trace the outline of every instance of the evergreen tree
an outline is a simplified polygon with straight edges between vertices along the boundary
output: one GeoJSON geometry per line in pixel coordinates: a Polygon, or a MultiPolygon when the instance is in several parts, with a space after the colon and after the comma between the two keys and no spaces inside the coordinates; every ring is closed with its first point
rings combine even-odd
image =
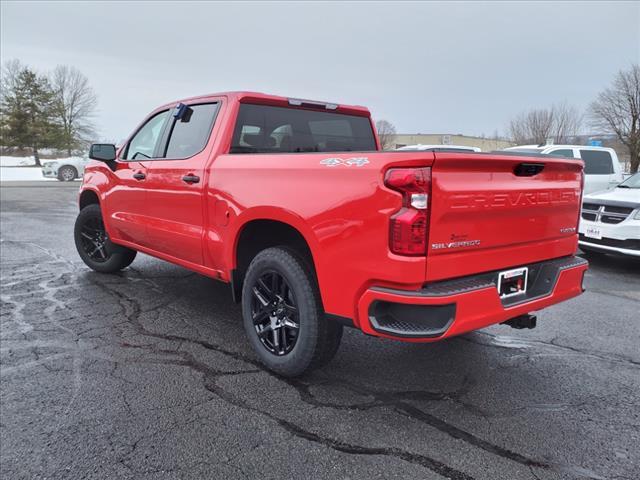
{"type": "Polygon", "coordinates": [[[54,120],[54,94],[46,77],[40,76],[25,66],[17,75],[11,89],[3,92],[0,106],[1,112],[1,119],[2,145],[23,148],[28,147],[33,150],[36,165],[40,166],[39,154],[38,150],[44,148],[54,148],[59,146],[61,135],[61,128],[54,120]]]}

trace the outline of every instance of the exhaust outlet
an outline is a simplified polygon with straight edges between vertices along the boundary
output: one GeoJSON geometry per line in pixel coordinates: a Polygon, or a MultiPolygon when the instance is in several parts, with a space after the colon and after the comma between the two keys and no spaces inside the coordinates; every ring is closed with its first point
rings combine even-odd
{"type": "Polygon", "coordinates": [[[509,326],[512,328],[519,329],[532,329],[536,327],[537,319],[536,315],[526,314],[508,320],[501,323],[509,326]]]}

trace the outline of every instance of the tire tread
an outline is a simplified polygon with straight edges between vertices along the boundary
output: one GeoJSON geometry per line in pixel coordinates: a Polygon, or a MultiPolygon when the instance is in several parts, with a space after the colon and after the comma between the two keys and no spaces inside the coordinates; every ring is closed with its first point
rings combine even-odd
{"type": "Polygon", "coordinates": [[[326,365],[335,355],[338,349],[342,333],[342,325],[328,320],[325,316],[318,287],[313,273],[308,263],[294,250],[285,246],[268,248],[260,252],[252,261],[247,271],[243,288],[243,314],[248,335],[255,335],[255,331],[248,328],[247,316],[251,317],[250,312],[246,312],[245,296],[249,289],[247,280],[253,275],[254,270],[259,269],[262,262],[274,262],[283,268],[297,286],[303,290],[302,298],[297,299],[298,303],[308,302],[309,310],[313,312],[309,318],[300,319],[300,322],[311,321],[315,322],[315,329],[307,334],[313,335],[309,342],[303,342],[300,346],[306,350],[296,355],[303,361],[299,364],[288,364],[281,362],[270,361],[269,352],[258,352],[266,366],[281,375],[291,377],[298,376],[326,365]]]}
{"type": "Polygon", "coordinates": [[[102,216],[101,210],[99,204],[91,204],[84,207],[79,213],[74,226],[74,241],[79,255],[85,264],[92,269],[101,273],[113,273],[122,270],[131,264],[137,255],[137,251],[118,245],[114,244],[110,242],[111,258],[105,262],[101,263],[92,261],[83,250],[80,238],[80,233],[83,222],[87,217],[102,216]]]}

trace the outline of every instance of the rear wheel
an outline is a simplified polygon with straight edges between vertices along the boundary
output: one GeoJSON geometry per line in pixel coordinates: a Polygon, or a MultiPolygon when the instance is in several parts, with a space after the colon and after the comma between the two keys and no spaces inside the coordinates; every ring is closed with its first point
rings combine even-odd
{"type": "Polygon", "coordinates": [[[342,334],[342,325],[327,320],[322,309],[318,290],[314,276],[303,260],[294,252],[286,248],[276,247],[264,250],[255,257],[248,268],[243,284],[242,303],[244,326],[250,342],[260,359],[269,369],[284,376],[297,376],[322,366],[330,361],[337,351],[342,334]]]}
{"type": "Polygon", "coordinates": [[[66,165],[61,167],[58,171],[58,180],[63,181],[73,181],[78,175],[76,168],[70,165],[66,165]]]}
{"type": "Polygon", "coordinates": [[[136,257],[137,251],[111,243],[105,229],[100,208],[98,204],[91,204],[81,210],[76,220],[74,231],[74,239],[77,250],[84,263],[95,271],[106,273],[113,273],[129,266],[136,257]]]}

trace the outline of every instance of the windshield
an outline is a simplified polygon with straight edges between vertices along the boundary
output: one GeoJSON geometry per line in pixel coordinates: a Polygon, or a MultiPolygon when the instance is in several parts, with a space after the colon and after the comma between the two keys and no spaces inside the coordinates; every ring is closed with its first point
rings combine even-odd
{"type": "Polygon", "coordinates": [[[637,173],[628,178],[619,185],[618,184],[618,188],[627,188],[640,189],[640,173],[637,173]]]}

